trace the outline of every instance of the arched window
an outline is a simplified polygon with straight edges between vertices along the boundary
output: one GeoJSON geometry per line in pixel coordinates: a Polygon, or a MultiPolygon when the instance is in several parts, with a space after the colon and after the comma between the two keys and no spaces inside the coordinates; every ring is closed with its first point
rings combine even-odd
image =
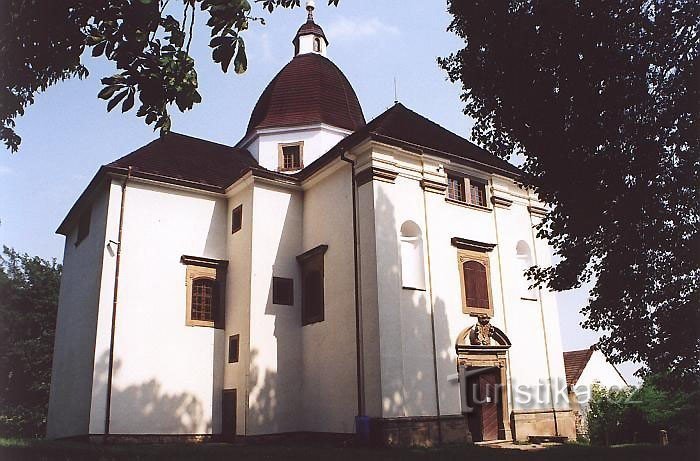
{"type": "Polygon", "coordinates": [[[192,281],[191,320],[197,321],[214,322],[214,316],[217,296],[216,289],[216,280],[209,278],[197,278],[192,281]]]}
{"type": "Polygon", "coordinates": [[[313,45],[313,51],[316,52],[320,52],[321,50],[321,42],[319,38],[314,38],[313,45]]]}
{"type": "Polygon", "coordinates": [[[521,240],[516,244],[516,257],[519,271],[520,293],[521,298],[526,299],[537,299],[537,289],[529,289],[530,283],[525,273],[528,269],[534,265],[534,263],[529,245],[525,241],[521,240]]]}
{"type": "Polygon", "coordinates": [[[420,227],[413,221],[407,221],[402,224],[400,231],[401,268],[402,278],[402,287],[407,288],[425,290],[424,255],[423,248],[423,244],[420,227]]]}

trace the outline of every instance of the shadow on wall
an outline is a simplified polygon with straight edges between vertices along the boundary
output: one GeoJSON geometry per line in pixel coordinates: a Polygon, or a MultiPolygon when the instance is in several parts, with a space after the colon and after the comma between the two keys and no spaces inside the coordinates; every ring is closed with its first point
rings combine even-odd
{"type": "MultiPolygon", "coordinates": [[[[262,387],[259,387],[255,395],[251,394],[248,412],[248,419],[247,426],[254,430],[261,430],[261,433],[270,433],[279,429],[275,427],[278,423],[278,410],[277,391],[279,382],[277,372],[270,370],[261,370],[255,365],[258,354],[257,350],[254,349],[250,351],[251,365],[249,382],[254,383],[263,382],[262,387]],[[261,377],[261,373],[265,374],[261,377]]],[[[239,405],[245,403],[239,401],[239,405]]]]}
{"type": "MultiPolygon", "coordinates": [[[[388,375],[389,380],[383,382],[382,410],[385,416],[405,416],[436,415],[436,384],[438,389],[441,415],[459,414],[459,387],[457,381],[447,381],[448,376],[457,374],[457,365],[453,357],[455,344],[451,337],[448,322],[447,309],[461,311],[461,306],[449,306],[439,297],[434,298],[432,319],[430,301],[431,289],[429,277],[427,252],[428,246],[424,217],[412,213],[410,218],[424,224],[419,225],[423,242],[423,257],[426,291],[403,288],[401,265],[386,267],[377,266],[377,273],[381,280],[390,280],[394,287],[378,287],[389,292],[398,293],[398,298],[390,302],[401,303],[399,310],[387,306],[379,306],[380,310],[397,312],[395,318],[382,318],[394,324],[381,328],[400,329],[389,334],[400,334],[401,349],[396,348],[388,354],[383,349],[381,357],[383,373],[382,380],[388,375]],[[435,350],[433,353],[433,340],[431,322],[434,322],[435,340],[435,350]],[[437,365],[437,384],[434,373],[437,365]],[[387,369],[393,369],[397,371],[386,373],[387,369]],[[397,376],[398,371],[403,375],[397,376]]],[[[377,228],[377,251],[395,251],[393,260],[402,263],[399,230],[404,223],[403,218],[398,218],[391,200],[379,189],[376,196],[375,207],[378,223],[377,228]]],[[[432,267],[456,267],[456,261],[430,260],[432,267]]],[[[472,318],[464,314],[463,321],[457,327],[458,332],[474,323],[472,318]]]]}
{"type": "MultiPolygon", "coordinates": [[[[204,421],[203,406],[197,397],[187,393],[172,394],[164,393],[161,384],[155,378],[145,382],[121,388],[113,385],[112,390],[110,433],[117,434],[198,434],[211,432],[211,421],[204,421]]],[[[106,396],[108,361],[108,353],[104,352],[96,366],[96,374],[98,378],[94,393],[106,396]]],[[[114,376],[118,375],[121,365],[121,360],[115,360],[113,370],[114,376]]]]}
{"type": "Polygon", "coordinates": [[[266,318],[273,318],[274,326],[272,331],[276,345],[275,351],[276,363],[267,363],[261,359],[261,351],[253,347],[250,352],[250,375],[247,382],[251,385],[248,414],[247,431],[251,434],[259,434],[302,430],[305,415],[301,413],[302,387],[302,333],[300,305],[301,295],[301,286],[296,258],[302,251],[302,243],[300,198],[292,194],[289,201],[280,233],[281,238],[275,250],[274,259],[272,266],[272,276],[294,279],[294,305],[277,305],[273,303],[273,290],[272,277],[268,282],[264,314],[266,318]]]}

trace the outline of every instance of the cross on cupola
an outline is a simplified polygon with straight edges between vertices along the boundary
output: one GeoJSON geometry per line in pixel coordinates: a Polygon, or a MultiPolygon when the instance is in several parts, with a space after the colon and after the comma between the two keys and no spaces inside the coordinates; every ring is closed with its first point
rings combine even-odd
{"type": "Polygon", "coordinates": [[[315,2],[312,0],[308,0],[306,4],[306,9],[308,13],[307,20],[299,29],[293,41],[295,49],[295,56],[302,54],[313,53],[325,56],[327,47],[329,43],[321,27],[315,23],[313,14],[315,7],[315,2]]]}

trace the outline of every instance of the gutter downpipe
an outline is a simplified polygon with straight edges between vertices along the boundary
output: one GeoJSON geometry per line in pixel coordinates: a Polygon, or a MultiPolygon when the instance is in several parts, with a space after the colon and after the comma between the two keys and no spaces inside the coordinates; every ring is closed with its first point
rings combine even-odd
{"type": "Polygon", "coordinates": [[[121,186],[121,199],[119,221],[117,247],[115,265],[113,300],[111,323],[111,330],[108,367],[105,418],[104,431],[106,436],[110,434],[111,401],[113,374],[114,354],[115,332],[118,297],[118,287],[121,258],[122,240],[125,204],[126,192],[126,187],[131,175],[132,167],[129,166],[124,181],[121,186]]]}
{"type": "Polygon", "coordinates": [[[353,233],[354,280],[355,287],[354,294],[355,309],[356,331],[357,377],[358,407],[358,416],[365,416],[366,410],[365,396],[364,371],[363,329],[362,312],[360,303],[359,292],[360,288],[359,271],[358,234],[357,211],[357,196],[356,191],[357,187],[355,175],[355,162],[345,156],[346,152],[344,151],[340,154],[340,159],[350,164],[351,168],[352,199],[353,233]]]}
{"type": "MultiPolygon", "coordinates": [[[[434,378],[436,405],[438,434],[438,443],[442,444],[443,440],[442,433],[442,426],[440,420],[441,413],[440,409],[439,388],[439,384],[437,366],[436,337],[435,328],[434,303],[432,277],[432,267],[430,257],[430,245],[428,219],[427,198],[425,188],[423,188],[424,222],[425,220],[425,234],[426,250],[428,269],[428,283],[430,291],[430,295],[429,299],[430,303],[431,328],[434,374],[434,378]]],[[[421,164],[424,173],[425,170],[425,163],[423,157],[424,153],[421,153],[421,164]]]]}
{"type": "MultiPolygon", "coordinates": [[[[547,368],[549,381],[548,384],[552,408],[555,432],[555,436],[559,436],[557,415],[554,394],[551,370],[546,327],[542,297],[542,292],[541,288],[538,288],[539,301],[542,327],[543,329],[543,336],[545,348],[545,355],[547,363],[547,368]]],[[[536,242],[536,235],[534,231],[534,226],[532,220],[532,214],[530,213],[531,232],[533,249],[533,253],[535,260],[535,264],[539,264],[537,255],[536,242]]],[[[528,202],[531,206],[533,204],[528,191],[528,202]]]]}

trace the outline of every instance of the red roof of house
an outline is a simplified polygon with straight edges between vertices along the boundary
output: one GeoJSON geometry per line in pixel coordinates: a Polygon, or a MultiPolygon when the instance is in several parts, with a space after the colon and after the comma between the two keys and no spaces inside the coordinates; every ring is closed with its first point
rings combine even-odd
{"type": "Polygon", "coordinates": [[[109,167],[126,168],[131,166],[134,174],[143,173],[156,176],[164,182],[172,182],[191,183],[195,185],[211,186],[215,188],[224,188],[230,185],[244,173],[250,167],[258,164],[246,149],[240,149],[176,133],[170,132],[129,154],[105,166],[109,167]]]}
{"type": "Polygon", "coordinates": [[[563,352],[565,371],[567,384],[572,385],[576,384],[593,353],[593,348],[587,348],[589,349],[575,351],[563,352]]]}
{"type": "Polygon", "coordinates": [[[356,94],[346,77],[335,64],[321,55],[313,53],[297,55],[279,72],[262,93],[253,111],[248,125],[247,134],[259,128],[285,127],[323,123],[352,131],[356,130],[365,125],[365,119],[356,94]]]}

